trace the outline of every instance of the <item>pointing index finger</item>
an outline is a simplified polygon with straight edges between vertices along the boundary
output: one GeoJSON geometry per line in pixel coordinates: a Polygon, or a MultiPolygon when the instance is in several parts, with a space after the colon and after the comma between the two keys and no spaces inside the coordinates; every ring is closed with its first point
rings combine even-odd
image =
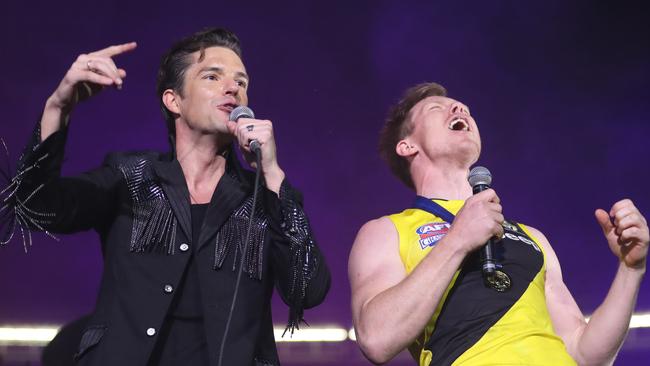
{"type": "Polygon", "coordinates": [[[94,54],[102,56],[112,57],[120,54],[134,50],[137,46],[137,42],[130,42],[122,44],[110,46],[101,50],[94,52],[94,54]]]}

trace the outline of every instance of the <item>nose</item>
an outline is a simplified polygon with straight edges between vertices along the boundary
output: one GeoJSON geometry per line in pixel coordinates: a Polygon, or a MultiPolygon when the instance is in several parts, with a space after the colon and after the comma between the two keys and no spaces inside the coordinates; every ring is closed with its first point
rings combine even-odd
{"type": "Polygon", "coordinates": [[[224,81],[223,89],[225,95],[233,96],[237,96],[240,86],[238,82],[236,80],[232,79],[228,79],[224,81]]]}
{"type": "Polygon", "coordinates": [[[453,104],[451,108],[451,112],[454,114],[469,114],[468,108],[464,105],[458,102],[457,102],[453,104]]]}

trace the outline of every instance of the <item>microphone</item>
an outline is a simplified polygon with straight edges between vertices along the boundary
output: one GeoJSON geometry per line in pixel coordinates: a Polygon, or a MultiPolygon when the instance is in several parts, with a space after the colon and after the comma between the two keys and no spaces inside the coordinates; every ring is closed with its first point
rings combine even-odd
{"type": "MultiPolygon", "coordinates": [[[[250,211],[245,239],[241,257],[239,261],[239,268],[229,311],[220,346],[219,355],[217,365],[221,366],[225,350],[225,346],[236,303],[242,275],[244,271],[244,266],[249,244],[251,241],[251,233],[253,222],[253,217],[256,211],[256,204],[260,181],[260,174],[262,169],[260,143],[256,140],[249,141],[250,150],[255,153],[256,161],[256,171],[252,196],[252,206],[250,211]]],[[[232,110],[229,117],[231,121],[237,122],[239,118],[255,118],[253,111],[249,108],[245,106],[238,106],[232,110]]]]}
{"type": "MultiPolygon", "coordinates": [[[[229,117],[231,121],[237,122],[239,118],[255,118],[254,112],[250,108],[246,106],[240,105],[232,110],[229,117]]],[[[256,154],[260,153],[260,144],[256,139],[249,141],[249,146],[252,152],[256,154]]]]}
{"type": "MultiPolygon", "coordinates": [[[[471,185],[474,195],[490,188],[492,177],[490,171],[486,168],[481,166],[477,166],[470,170],[468,178],[469,184],[471,185]]],[[[494,279],[496,270],[496,266],[493,255],[492,248],[493,239],[490,238],[480,252],[482,267],[483,278],[490,283],[494,282],[494,279]]]]}

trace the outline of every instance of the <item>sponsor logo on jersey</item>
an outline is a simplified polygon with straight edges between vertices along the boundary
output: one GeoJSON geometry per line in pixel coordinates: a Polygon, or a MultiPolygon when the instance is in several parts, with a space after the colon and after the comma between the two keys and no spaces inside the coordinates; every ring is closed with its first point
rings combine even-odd
{"type": "Polygon", "coordinates": [[[530,246],[536,250],[537,252],[541,252],[541,250],[536,243],[532,240],[525,236],[512,234],[512,233],[508,232],[504,233],[504,238],[507,238],[514,241],[520,241],[530,246]]]}
{"type": "Polygon", "coordinates": [[[449,230],[450,224],[446,222],[440,222],[436,223],[429,223],[421,226],[416,229],[416,234],[420,237],[419,242],[421,249],[434,246],[437,242],[445,236],[449,230]]]}

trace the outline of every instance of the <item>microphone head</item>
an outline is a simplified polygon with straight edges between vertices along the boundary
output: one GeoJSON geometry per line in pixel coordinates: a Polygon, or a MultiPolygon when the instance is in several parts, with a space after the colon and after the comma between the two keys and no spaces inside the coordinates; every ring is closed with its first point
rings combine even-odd
{"type": "Polygon", "coordinates": [[[249,108],[246,106],[242,105],[238,106],[232,110],[229,117],[231,121],[235,121],[235,122],[240,118],[255,118],[254,112],[249,108]]]}
{"type": "Polygon", "coordinates": [[[490,171],[486,168],[481,166],[477,166],[472,168],[469,174],[468,179],[469,183],[473,188],[479,185],[485,185],[490,186],[492,181],[492,177],[490,171]]]}

